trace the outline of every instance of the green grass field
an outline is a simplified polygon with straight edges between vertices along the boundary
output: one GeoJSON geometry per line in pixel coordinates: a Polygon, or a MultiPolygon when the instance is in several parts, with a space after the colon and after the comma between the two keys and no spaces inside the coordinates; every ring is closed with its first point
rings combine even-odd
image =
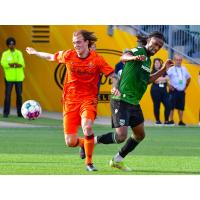
{"type": "MultiPolygon", "coordinates": [[[[84,161],[79,158],[78,148],[70,148],[65,146],[62,127],[62,121],[42,118],[37,120],[29,121],[21,118],[11,117],[4,119],[0,115],[0,121],[14,122],[38,125],[45,127],[21,128],[0,128],[0,174],[15,175],[75,175],[90,174],[101,175],[138,174],[147,175],[162,174],[160,175],[175,174],[177,175],[182,174],[200,174],[200,127],[146,127],[146,139],[137,147],[135,151],[128,155],[125,160],[128,166],[129,166],[135,170],[132,172],[122,172],[116,169],[111,169],[108,164],[109,161],[112,157],[119,149],[121,145],[96,145],[94,153],[94,162],[99,171],[97,172],[89,172],[85,171],[84,161]]],[[[95,134],[101,134],[111,130],[110,126],[102,125],[95,125],[94,130],[95,134]]],[[[82,135],[80,130],[79,133],[82,135]]]]}

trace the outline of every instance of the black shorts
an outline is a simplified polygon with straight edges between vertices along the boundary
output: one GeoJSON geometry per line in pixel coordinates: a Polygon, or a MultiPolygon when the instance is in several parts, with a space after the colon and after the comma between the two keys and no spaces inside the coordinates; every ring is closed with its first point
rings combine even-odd
{"type": "Polygon", "coordinates": [[[113,128],[117,128],[123,126],[130,126],[133,128],[140,124],[144,122],[144,119],[142,111],[140,105],[133,105],[123,101],[115,100],[111,99],[111,103],[112,121],[112,126],[113,128]]]}
{"type": "Polygon", "coordinates": [[[175,91],[170,91],[169,96],[170,108],[171,110],[175,109],[182,110],[183,112],[185,105],[185,93],[184,91],[180,91],[174,90],[175,91]]]}

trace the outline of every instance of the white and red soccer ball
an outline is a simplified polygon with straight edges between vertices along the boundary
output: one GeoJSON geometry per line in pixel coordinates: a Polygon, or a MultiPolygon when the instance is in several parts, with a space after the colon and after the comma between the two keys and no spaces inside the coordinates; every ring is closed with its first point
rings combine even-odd
{"type": "Polygon", "coordinates": [[[24,118],[27,119],[36,119],[41,115],[42,111],[40,104],[37,101],[33,100],[28,100],[24,102],[21,108],[21,112],[24,118]]]}

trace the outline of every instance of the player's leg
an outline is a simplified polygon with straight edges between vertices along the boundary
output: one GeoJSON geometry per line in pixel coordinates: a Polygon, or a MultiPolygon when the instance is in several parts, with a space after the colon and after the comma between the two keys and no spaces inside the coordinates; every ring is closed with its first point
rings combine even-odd
{"type": "Polygon", "coordinates": [[[94,167],[92,159],[94,147],[94,133],[92,128],[93,124],[94,121],[96,117],[96,113],[97,101],[91,100],[93,101],[90,100],[86,101],[81,105],[80,114],[81,112],[81,124],[84,136],[84,144],[85,158],[86,156],[85,162],[86,166],[86,170],[91,171],[96,171],[98,170],[94,167]]]}
{"type": "Polygon", "coordinates": [[[93,121],[93,120],[85,118],[83,118],[82,121],[82,127],[84,135],[84,144],[85,158],[86,156],[85,162],[86,166],[86,170],[91,171],[96,171],[98,170],[94,167],[92,158],[93,154],[94,146],[94,134],[92,129],[93,121]]]}
{"type": "Polygon", "coordinates": [[[111,104],[112,120],[112,127],[117,129],[113,132],[111,132],[98,136],[95,137],[95,143],[100,144],[107,144],[120,143],[124,142],[127,137],[129,118],[130,114],[128,111],[130,104],[127,103],[122,101],[111,100],[111,104]]]}
{"type": "Polygon", "coordinates": [[[139,105],[137,106],[133,106],[132,113],[130,120],[130,122],[129,122],[133,132],[133,135],[130,136],[125,143],[118,153],[116,154],[110,162],[110,166],[113,167],[120,169],[124,171],[130,171],[132,170],[123,163],[123,159],[131,152],[135,149],[138,144],[143,140],[145,136],[144,127],[144,120],[142,111],[139,105]]]}
{"type": "Polygon", "coordinates": [[[65,139],[66,145],[70,147],[76,147],[78,146],[83,147],[84,145],[84,140],[85,139],[78,137],[78,128],[81,122],[81,119],[79,113],[79,106],[77,105],[72,104],[72,105],[64,103],[63,108],[63,123],[65,139]]]}

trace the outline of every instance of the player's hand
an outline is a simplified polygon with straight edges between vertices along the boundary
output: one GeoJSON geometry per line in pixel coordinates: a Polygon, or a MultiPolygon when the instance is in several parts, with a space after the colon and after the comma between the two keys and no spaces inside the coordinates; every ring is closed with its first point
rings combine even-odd
{"type": "Polygon", "coordinates": [[[27,47],[26,50],[27,53],[31,55],[32,54],[36,54],[37,51],[33,48],[31,47],[27,47]]]}
{"type": "Polygon", "coordinates": [[[135,60],[138,61],[145,61],[146,60],[146,56],[142,55],[137,55],[139,56],[135,56],[135,60]]]}
{"type": "Polygon", "coordinates": [[[166,70],[167,70],[171,67],[174,66],[174,62],[170,59],[166,59],[168,60],[163,64],[165,65],[163,65],[166,70]]]}
{"type": "Polygon", "coordinates": [[[111,94],[115,96],[120,96],[121,94],[119,90],[115,87],[114,86],[111,90],[111,94]]]}

